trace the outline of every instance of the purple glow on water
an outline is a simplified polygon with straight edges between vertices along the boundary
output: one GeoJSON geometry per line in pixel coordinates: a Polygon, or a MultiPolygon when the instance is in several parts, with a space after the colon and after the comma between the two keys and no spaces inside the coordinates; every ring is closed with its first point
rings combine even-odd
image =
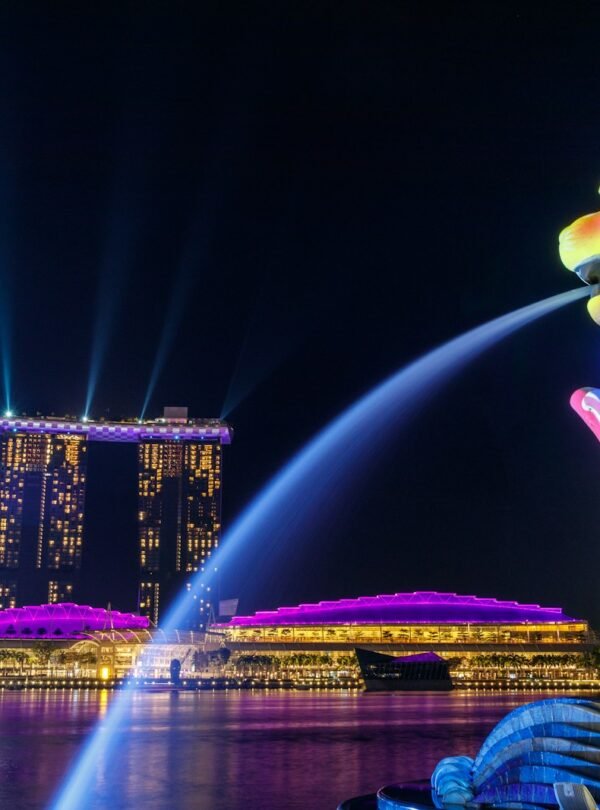
{"type": "Polygon", "coordinates": [[[391,623],[414,623],[433,624],[456,623],[525,623],[562,622],[569,623],[579,621],[564,614],[561,608],[540,606],[473,596],[462,596],[451,593],[427,592],[415,592],[333,601],[323,601],[316,604],[305,604],[294,607],[282,607],[274,611],[261,611],[251,616],[234,617],[226,626],[246,626],[349,623],[356,624],[391,623]]]}
{"type": "MultiPolygon", "coordinates": [[[[541,692],[510,693],[364,694],[356,692],[267,692],[231,691],[208,693],[135,693],[115,758],[97,760],[98,777],[89,788],[79,810],[334,810],[343,799],[375,791],[383,785],[402,780],[428,778],[442,756],[476,753],[492,727],[514,707],[544,696],[541,692]]],[[[111,712],[118,694],[105,691],[0,691],[0,714],[7,733],[0,735],[0,807],[10,810],[38,810],[44,806],[88,734],[107,710],[111,712]]]]}

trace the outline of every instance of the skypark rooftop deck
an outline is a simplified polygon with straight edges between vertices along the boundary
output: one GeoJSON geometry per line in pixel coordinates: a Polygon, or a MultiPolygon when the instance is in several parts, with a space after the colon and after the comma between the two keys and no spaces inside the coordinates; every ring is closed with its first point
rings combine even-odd
{"type": "Polygon", "coordinates": [[[201,441],[217,441],[223,444],[231,444],[233,432],[228,424],[217,419],[202,419],[170,422],[166,420],[138,421],[123,421],[117,422],[76,420],[60,418],[1,417],[0,422],[0,434],[7,431],[20,432],[77,435],[83,435],[90,441],[137,442],[151,439],[201,441]]]}

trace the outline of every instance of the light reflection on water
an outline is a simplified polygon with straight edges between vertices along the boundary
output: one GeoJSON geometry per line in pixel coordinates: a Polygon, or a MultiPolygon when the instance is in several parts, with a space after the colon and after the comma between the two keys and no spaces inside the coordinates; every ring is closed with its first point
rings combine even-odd
{"type": "MultiPolygon", "coordinates": [[[[158,810],[304,810],[334,810],[341,799],[371,791],[388,782],[428,777],[441,756],[464,753],[473,754],[494,724],[516,705],[541,698],[541,694],[468,693],[405,695],[316,692],[221,692],[176,694],[136,693],[121,749],[108,768],[99,763],[95,794],[86,798],[85,810],[131,809],[158,810]]],[[[46,805],[87,732],[105,711],[112,694],[104,692],[0,692],[0,806],[20,810],[38,810],[46,805]]]]}

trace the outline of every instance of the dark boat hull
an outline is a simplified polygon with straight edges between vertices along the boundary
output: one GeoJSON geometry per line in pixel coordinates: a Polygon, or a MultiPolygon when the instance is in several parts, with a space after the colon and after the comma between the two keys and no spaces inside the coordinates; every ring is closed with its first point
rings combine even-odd
{"type": "Polygon", "coordinates": [[[427,692],[432,691],[447,692],[452,690],[453,686],[450,676],[447,662],[435,653],[429,653],[396,657],[359,648],[356,648],[355,652],[365,686],[366,692],[427,692]]]}

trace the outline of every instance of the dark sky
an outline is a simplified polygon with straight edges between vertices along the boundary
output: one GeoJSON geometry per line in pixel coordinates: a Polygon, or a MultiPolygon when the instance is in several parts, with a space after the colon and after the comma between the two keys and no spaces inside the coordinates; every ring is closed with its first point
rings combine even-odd
{"type": "MultiPolygon", "coordinates": [[[[98,368],[92,415],[138,415],[162,340],[164,358],[147,414],[156,416],[163,404],[187,404],[195,416],[218,416],[226,406],[237,436],[226,452],[224,502],[226,524],[305,440],[371,386],[438,343],[496,315],[577,285],[557,260],[557,234],[572,218],[600,207],[599,19],[574,3],[538,12],[526,3],[415,4],[395,3],[4,3],[0,8],[0,275],[3,348],[10,365],[11,403],[18,412],[82,413],[91,369],[98,368]]],[[[600,383],[600,334],[580,303],[527,328],[485,355],[439,392],[433,383],[431,402],[396,436],[338,510],[274,551],[259,537],[224,574],[223,595],[240,595],[244,611],[312,600],[417,589],[439,589],[562,605],[573,615],[600,620],[596,583],[600,554],[597,493],[600,449],[567,405],[572,389],[600,383]]],[[[128,530],[130,497],[114,496],[115,534],[128,530]]]]}

